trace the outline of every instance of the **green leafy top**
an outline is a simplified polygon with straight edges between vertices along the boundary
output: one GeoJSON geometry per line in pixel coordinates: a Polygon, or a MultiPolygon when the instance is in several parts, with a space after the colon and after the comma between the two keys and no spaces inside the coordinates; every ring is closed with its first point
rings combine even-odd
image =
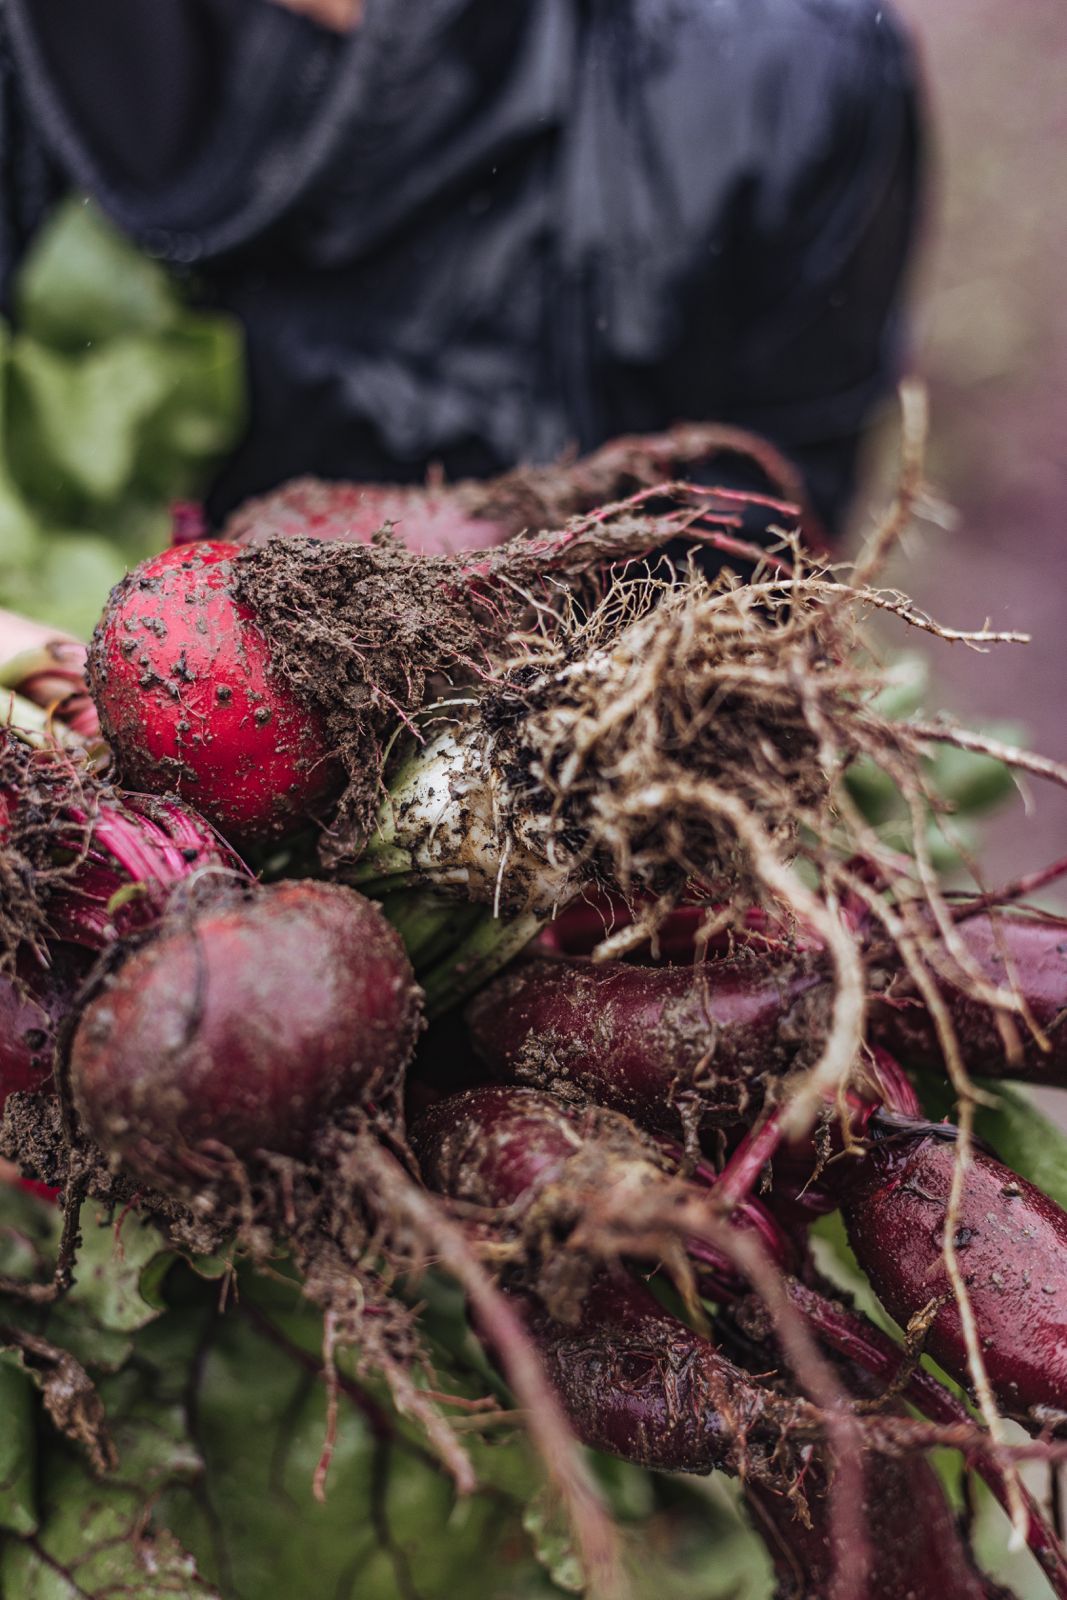
{"type": "Polygon", "coordinates": [[[201,492],[214,464],[231,449],[241,433],[244,413],[244,359],[241,332],[230,317],[191,311],[164,270],[121,239],[90,204],[73,197],[59,206],[34,243],[15,288],[15,331],[0,325],[0,603],[81,634],[90,631],[108,589],[130,565],[167,543],[168,502],[201,492]]]}

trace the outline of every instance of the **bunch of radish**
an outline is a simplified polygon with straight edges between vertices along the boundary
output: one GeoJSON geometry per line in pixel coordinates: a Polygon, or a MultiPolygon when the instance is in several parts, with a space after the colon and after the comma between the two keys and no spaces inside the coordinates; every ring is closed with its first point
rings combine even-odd
{"type": "MultiPolygon", "coordinates": [[[[182,1250],[233,1242],[263,1266],[285,1254],[326,1316],[328,1347],[356,1345],[467,1491],[472,1468],[437,1402],[412,1375],[424,1359],[411,1325],[419,1274],[435,1261],[462,1283],[473,1330],[512,1389],[570,1514],[593,1587],[610,1585],[612,1534],[579,1444],[661,1471],[735,1474],[788,1596],[993,1596],[925,1454],[955,1448],[1006,1510],[1058,1596],[1067,1596],[1067,1555],[1015,1458],[1059,1459],[1067,1423],[1067,1214],[973,1138],[971,1073],[1067,1086],[1067,928],[1053,917],[1010,909],[1008,895],[949,899],[938,887],[917,821],[931,805],[922,758],[950,725],[891,725],[877,709],[877,672],[857,659],[856,619],[870,607],[916,616],[874,587],[874,559],[842,582],[807,564],[786,466],[757,447],[768,495],[678,484],[678,470],[753,442],[718,430],[681,429],[660,439],[624,441],[573,467],[424,492],[301,482],[244,509],[219,538],[185,536],[114,590],[88,652],[22,660],[0,738],[0,1150],[28,1176],[57,1186],[70,1217],[86,1194],[139,1208],[182,1250]],[[850,808],[841,777],[857,759],[882,761],[915,816],[914,859],[902,855],[850,808]],[[810,1230],[826,1212],[840,1211],[856,1261],[903,1336],[875,1327],[818,1270],[810,1230]],[[958,1127],[924,1117],[916,1070],[947,1072],[961,1099],[958,1127]],[[684,549],[734,563],[724,576],[700,574],[684,549]],[[770,526],[762,550],[749,537],[754,517],[770,526]]],[[[65,1292],[70,1260],[23,1290],[37,1303],[65,1292]]]]}

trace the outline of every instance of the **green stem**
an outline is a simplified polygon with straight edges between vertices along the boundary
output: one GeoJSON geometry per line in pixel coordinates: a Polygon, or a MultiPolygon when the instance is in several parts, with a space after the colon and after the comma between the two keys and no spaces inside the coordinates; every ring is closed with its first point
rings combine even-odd
{"type": "Polygon", "coordinates": [[[385,895],[381,903],[386,916],[400,935],[415,970],[419,972],[435,965],[462,941],[481,916],[483,908],[464,901],[443,898],[430,891],[403,890],[385,895]]]}
{"type": "Polygon", "coordinates": [[[368,844],[362,858],[354,865],[345,869],[344,878],[351,887],[358,887],[362,892],[379,894],[404,887],[415,878],[415,870],[410,853],[404,849],[386,844],[377,845],[373,839],[368,844]]]}
{"type": "Polygon", "coordinates": [[[29,677],[56,670],[56,664],[47,649],[39,646],[22,651],[0,664],[0,689],[17,689],[29,677]]]}
{"type": "Polygon", "coordinates": [[[45,710],[24,697],[6,689],[0,689],[0,726],[9,727],[26,737],[28,742],[38,746],[59,745],[71,749],[85,749],[85,741],[45,710]]]}
{"type": "Polygon", "coordinates": [[[441,1015],[474,993],[522,951],[550,919],[538,913],[527,913],[510,921],[494,917],[489,908],[483,908],[477,923],[463,941],[422,979],[428,1017],[433,1018],[441,1015]]]}

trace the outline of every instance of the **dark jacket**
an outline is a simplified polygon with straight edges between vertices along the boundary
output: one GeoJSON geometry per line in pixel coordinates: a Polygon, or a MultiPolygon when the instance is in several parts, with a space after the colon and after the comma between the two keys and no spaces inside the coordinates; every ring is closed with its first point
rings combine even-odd
{"type": "Polygon", "coordinates": [[[413,481],[439,462],[449,475],[481,474],[687,418],[733,421],[766,433],[804,467],[817,505],[832,522],[847,499],[858,432],[898,366],[898,297],[916,211],[917,123],[913,59],[885,0],[369,0],[364,26],[342,39],[259,0],[0,0],[1,275],[6,283],[31,231],[60,187],[81,186],[145,248],[189,276],[199,297],[234,311],[248,330],[253,425],[214,487],[214,512],[296,473],[413,481]]]}

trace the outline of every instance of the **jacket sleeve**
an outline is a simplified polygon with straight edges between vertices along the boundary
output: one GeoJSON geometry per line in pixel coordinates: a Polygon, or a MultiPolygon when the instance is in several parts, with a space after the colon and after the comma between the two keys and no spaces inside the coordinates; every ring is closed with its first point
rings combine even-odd
{"type": "Polygon", "coordinates": [[[859,435],[874,406],[886,397],[899,375],[903,351],[902,295],[919,211],[921,156],[920,119],[914,62],[907,42],[888,9],[859,7],[840,34],[819,37],[787,61],[777,84],[772,138],[739,214],[739,270],[733,286],[733,328],[726,388],[731,416],[774,440],[803,468],[815,505],[830,528],[838,524],[850,494],[859,435]]]}
{"type": "Polygon", "coordinates": [[[0,0],[0,314],[10,316],[13,276],[34,232],[65,187],[60,171],[45,146],[29,108],[22,83],[11,53],[6,5],[0,0]]]}

